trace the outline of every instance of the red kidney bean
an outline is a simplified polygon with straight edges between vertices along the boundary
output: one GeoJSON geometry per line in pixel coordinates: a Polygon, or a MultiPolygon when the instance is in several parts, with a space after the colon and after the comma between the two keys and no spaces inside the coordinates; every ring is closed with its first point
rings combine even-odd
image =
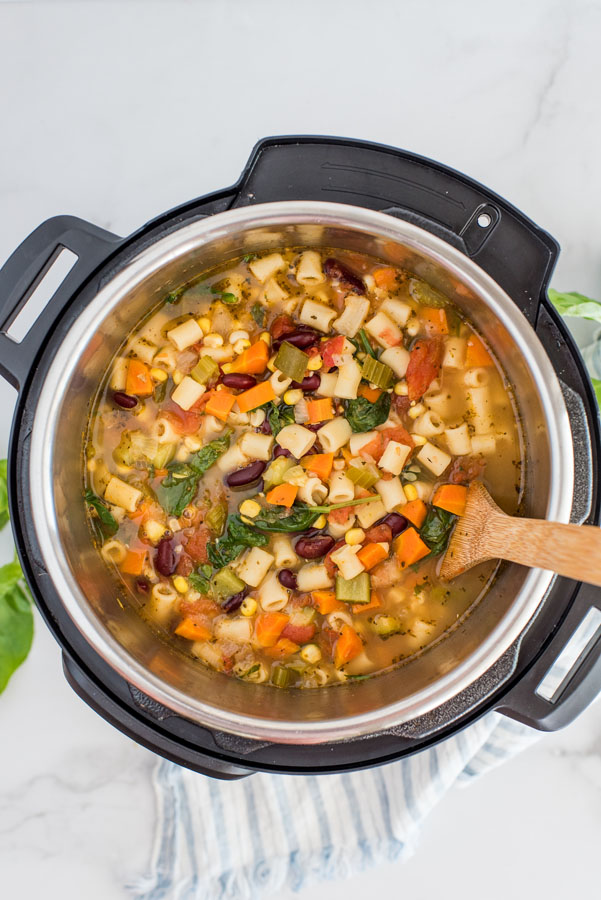
{"type": "Polygon", "coordinates": [[[362,294],[366,293],[365,285],[360,277],[354,273],[346,266],[334,258],[327,258],[324,263],[324,272],[331,278],[340,282],[343,287],[346,287],[356,293],[362,294]]]}
{"type": "Polygon", "coordinates": [[[273,342],[274,349],[278,350],[281,343],[285,341],[302,350],[306,350],[310,347],[318,343],[320,339],[320,333],[306,326],[304,330],[300,327],[291,333],[285,335],[279,340],[273,342]]]}
{"type": "Polygon", "coordinates": [[[226,386],[234,389],[245,390],[249,389],[256,385],[257,381],[253,375],[240,373],[231,373],[222,375],[221,383],[226,386]]]}
{"type": "Polygon", "coordinates": [[[116,391],[113,395],[113,399],[116,404],[121,407],[125,409],[133,409],[138,403],[137,397],[133,396],[121,391],[116,391]]]}
{"type": "Polygon", "coordinates": [[[300,389],[304,392],[312,392],[317,390],[320,386],[321,379],[318,374],[312,374],[314,375],[307,376],[300,382],[293,381],[290,386],[292,389],[300,389]]]}
{"type": "Polygon", "coordinates": [[[229,614],[238,610],[249,590],[246,586],[243,590],[229,598],[221,605],[222,610],[229,614]]]}
{"type": "Polygon", "coordinates": [[[296,330],[292,319],[288,314],[283,314],[276,317],[269,328],[272,338],[274,342],[280,340],[285,339],[285,335],[293,332],[296,330]]]}
{"type": "Polygon", "coordinates": [[[175,570],[177,564],[177,560],[171,540],[166,539],[159,542],[155,556],[155,567],[159,573],[165,576],[170,576],[175,570]]]}
{"type": "Polygon", "coordinates": [[[263,473],[266,467],[266,462],[258,460],[249,465],[230,473],[225,479],[228,486],[232,488],[240,488],[249,486],[258,480],[263,473]]]}
{"type": "Polygon", "coordinates": [[[385,524],[389,526],[391,530],[393,538],[405,530],[409,524],[407,519],[403,516],[397,513],[390,513],[383,517],[374,524],[376,525],[385,524]]]}
{"type": "Polygon", "coordinates": [[[282,456],[290,458],[291,454],[289,450],[278,445],[275,449],[273,453],[274,459],[282,456]]]}
{"type": "Polygon", "coordinates": [[[316,559],[324,556],[333,548],[335,541],[330,535],[321,535],[311,538],[303,537],[298,540],[295,545],[295,549],[298,555],[306,559],[316,559]]]}
{"type": "Polygon", "coordinates": [[[271,434],[272,429],[271,428],[271,424],[267,415],[262,424],[258,428],[258,432],[262,434],[271,434]]]}
{"type": "Polygon", "coordinates": [[[136,582],[136,588],[139,592],[143,593],[147,593],[149,590],[149,586],[148,582],[144,579],[138,579],[136,582]]]}
{"type": "Polygon", "coordinates": [[[281,569],[277,576],[280,583],[286,588],[292,590],[296,590],[297,586],[297,576],[292,570],[288,569],[281,569]]]}

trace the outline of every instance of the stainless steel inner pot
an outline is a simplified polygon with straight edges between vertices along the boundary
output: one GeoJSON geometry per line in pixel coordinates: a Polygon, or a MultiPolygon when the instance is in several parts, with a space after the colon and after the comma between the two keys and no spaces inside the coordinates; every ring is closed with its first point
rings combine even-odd
{"type": "Polygon", "coordinates": [[[286,743],[328,742],[376,732],[422,715],[445,703],[481,676],[519,636],[537,609],[552,579],[551,573],[510,565],[502,570],[492,588],[462,624],[422,656],[392,672],[376,678],[320,690],[285,691],[244,683],[210,670],[176,652],[159,639],[117,593],[115,582],[91,542],[82,501],[82,440],[91,398],[112,356],[136,322],[169,291],[204,270],[247,252],[291,246],[323,246],[368,252],[390,263],[402,263],[444,290],[475,323],[493,347],[514,386],[523,419],[527,461],[526,514],[561,521],[569,520],[573,489],[573,450],[567,412],[556,375],[538,338],[514,302],[488,275],[461,253],[428,232],[391,216],[357,207],[317,202],[278,202],[231,210],[190,224],[152,244],[106,284],[75,322],[56,354],[39,400],[32,434],[30,480],[35,527],[47,570],[69,614],[90,645],[127,681],[174,712],[209,727],[257,739],[286,743]]]}

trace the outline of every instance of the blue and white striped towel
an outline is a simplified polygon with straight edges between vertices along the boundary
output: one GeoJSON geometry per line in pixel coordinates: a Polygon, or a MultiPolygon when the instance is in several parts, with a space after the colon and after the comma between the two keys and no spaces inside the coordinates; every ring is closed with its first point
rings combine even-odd
{"type": "Polygon", "coordinates": [[[291,776],[258,774],[238,782],[219,782],[162,761],[154,772],[158,803],[157,834],[149,876],[132,888],[137,900],[255,900],[273,895],[285,886],[296,891],[317,880],[345,878],[383,862],[406,859],[415,849],[420,827],[431,810],[454,784],[468,781],[495,767],[538,739],[540,734],[492,712],[455,737],[402,761],[360,772],[320,776],[291,776]]]}

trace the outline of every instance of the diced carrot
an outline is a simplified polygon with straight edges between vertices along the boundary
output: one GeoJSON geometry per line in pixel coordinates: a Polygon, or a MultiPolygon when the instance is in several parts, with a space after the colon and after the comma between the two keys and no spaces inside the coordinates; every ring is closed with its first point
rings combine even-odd
{"type": "Polygon", "coordinates": [[[298,486],[291,484],[282,484],[275,487],[266,494],[265,498],[267,502],[273,505],[279,505],[287,507],[292,507],[298,491],[298,486]]]}
{"type": "Polygon", "coordinates": [[[235,395],[224,389],[217,391],[212,391],[212,395],[205,408],[207,415],[211,415],[225,422],[237,399],[235,395]]]}
{"type": "Polygon", "coordinates": [[[148,396],[152,393],[154,388],[150,374],[150,370],[148,366],[140,360],[131,358],[129,362],[127,371],[126,382],[126,393],[131,395],[140,396],[148,396]]]}
{"type": "Polygon", "coordinates": [[[285,637],[281,637],[273,646],[264,649],[265,654],[275,659],[277,659],[289,656],[296,652],[300,649],[298,644],[285,637]]]}
{"type": "Polygon", "coordinates": [[[196,641],[201,641],[208,640],[211,636],[211,630],[205,626],[190,618],[184,618],[178,625],[174,633],[189,640],[196,641]]]}
{"type": "Polygon", "coordinates": [[[366,611],[381,607],[382,604],[381,599],[378,593],[372,590],[370,602],[367,604],[355,604],[351,606],[351,611],[355,614],[362,613],[366,611]]]}
{"type": "Polygon", "coordinates": [[[122,573],[137,576],[141,575],[143,570],[146,556],[146,551],[138,551],[128,550],[125,558],[120,566],[122,573]]]}
{"type": "Polygon", "coordinates": [[[160,478],[165,477],[168,473],[168,469],[164,468],[159,468],[154,470],[154,477],[156,478],[160,478]]]}
{"type": "Polygon", "coordinates": [[[465,485],[455,484],[443,484],[438,487],[432,500],[432,504],[453,514],[459,516],[464,515],[467,498],[468,489],[465,485]]]}
{"type": "Polygon", "coordinates": [[[466,368],[485,367],[494,365],[493,361],[491,357],[480,338],[473,333],[467,340],[465,364],[466,368]]]}
{"type": "Polygon", "coordinates": [[[126,513],[129,519],[133,520],[138,524],[143,524],[151,514],[151,510],[154,502],[148,498],[144,498],[134,512],[126,513]]]}
{"type": "Polygon", "coordinates": [[[307,411],[310,424],[315,424],[332,419],[335,415],[331,398],[324,398],[307,402],[307,411]]]}
{"type": "Polygon", "coordinates": [[[311,472],[316,475],[323,481],[327,481],[332,471],[334,457],[334,453],[321,453],[303,457],[300,462],[302,467],[306,470],[311,472]]]}
{"type": "Polygon", "coordinates": [[[433,337],[441,335],[447,335],[449,330],[446,312],[443,308],[422,307],[420,310],[420,316],[425,325],[428,336],[433,337]]]}
{"type": "Polygon", "coordinates": [[[377,388],[372,388],[362,382],[358,391],[359,396],[363,397],[369,401],[369,402],[374,403],[378,400],[383,391],[377,388]]]}
{"type": "Polygon", "coordinates": [[[258,644],[262,647],[273,647],[278,640],[282,631],[289,620],[289,616],[285,614],[277,612],[271,613],[263,613],[257,616],[255,627],[255,638],[258,644]]]}
{"type": "Polygon", "coordinates": [[[378,564],[378,563],[387,558],[388,552],[382,547],[380,543],[367,543],[357,552],[357,557],[361,562],[366,570],[368,571],[378,564]]]}
{"type": "Polygon", "coordinates": [[[262,374],[266,369],[269,357],[269,349],[266,342],[260,339],[250,347],[242,352],[238,358],[231,364],[231,372],[235,373],[252,374],[262,374]]]}
{"type": "Polygon", "coordinates": [[[397,270],[392,267],[383,267],[374,270],[372,274],[377,287],[390,291],[394,289],[398,286],[397,277],[397,270]]]}
{"type": "Polygon", "coordinates": [[[356,657],[363,650],[363,644],[357,632],[350,625],[344,625],[341,634],[336,643],[334,658],[334,663],[336,667],[340,667],[356,657]]]}
{"type": "Polygon", "coordinates": [[[397,539],[395,549],[398,561],[401,568],[407,567],[419,561],[430,553],[430,548],[423,542],[418,533],[412,526],[400,534],[397,539]]]}
{"type": "Polygon", "coordinates": [[[322,615],[326,615],[334,611],[340,611],[346,608],[346,604],[336,599],[335,591],[325,590],[317,590],[310,593],[314,604],[322,615]]]}
{"type": "Polygon", "coordinates": [[[400,509],[401,514],[413,524],[417,529],[421,528],[427,514],[427,507],[424,501],[418,498],[407,503],[400,509]]]}
{"type": "Polygon", "coordinates": [[[275,399],[276,395],[269,381],[264,381],[237,396],[238,406],[241,412],[247,412],[263,405],[275,399]]]}

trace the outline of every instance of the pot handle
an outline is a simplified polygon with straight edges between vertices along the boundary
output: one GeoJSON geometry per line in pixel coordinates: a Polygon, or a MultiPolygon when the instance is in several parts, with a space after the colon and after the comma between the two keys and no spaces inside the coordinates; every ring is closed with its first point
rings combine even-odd
{"type": "Polygon", "coordinates": [[[28,236],[13,253],[0,270],[0,374],[18,390],[22,389],[26,379],[33,366],[38,352],[57,318],[71,300],[74,294],[91,274],[116,248],[121,238],[84,220],[71,216],[58,216],[45,221],[28,236]],[[71,269],[21,341],[9,337],[8,330],[64,248],[78,256],[71,269]]]}
{"type": "Polygon", "coordinates": [[[539,306],[559,252],[558,243],[518,210],[484,186],[456,171],[424,157],[389,146],[343,138],[316,136],[284,136],[263,139],[256,145],[237,186],[238,195],[232,206],[284,200],[318,200],[350,204],[380,211],[405,219],[435,234],[459,249],[481,266],[512,297],[532,324],[536,321],[539,306]]]}
{"type": "Polygon", "coordinates": [[[565,617],[558,626],[551,639],[529,669],[496,707],[496,711],[538,730],[545,731],[555,731],[568,725],[583,712],[601,691],[601,592],[590,585],[581,585],[578,592],[565,617]],[[573,663],[560,659],[566,650],[566,657],[578,656],[573,663]],[[573,649],[568,646],[574,638],[573,649]]]}

